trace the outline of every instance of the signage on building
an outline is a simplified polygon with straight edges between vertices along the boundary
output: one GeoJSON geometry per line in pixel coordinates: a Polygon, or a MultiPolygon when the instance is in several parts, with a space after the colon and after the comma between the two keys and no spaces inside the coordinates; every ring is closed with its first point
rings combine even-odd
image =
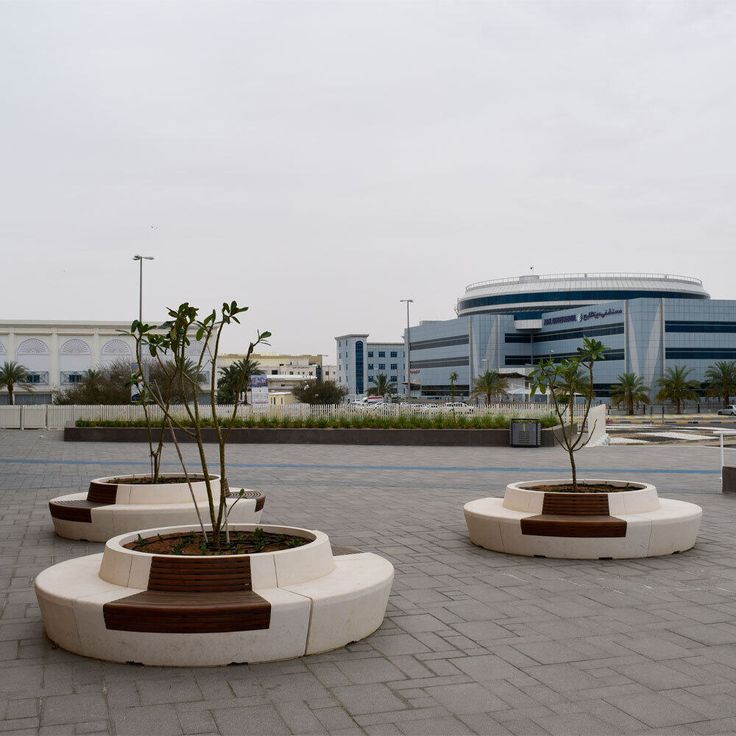
{"type": "Polygon", "coordinates": [[[575,314],[565,315],[556,317],[546,318],[542,321],[544,326],[575,322],[577,323],[584,322],[594,319],[602,319],[614,315],[622,314],[623,310],[619,308],[609,308],[603,311],[592,310],[575,314]]]}
{"type": "Polygon", "coordinates": [[[259,374],[251,376],[251,401],[253,405],[266,405],[269,403],[268,384],[268,376],[259,374]]]}

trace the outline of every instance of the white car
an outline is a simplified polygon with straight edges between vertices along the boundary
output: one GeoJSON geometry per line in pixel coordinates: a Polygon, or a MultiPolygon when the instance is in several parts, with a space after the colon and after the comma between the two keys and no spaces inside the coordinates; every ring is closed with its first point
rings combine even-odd
{"type": "Polygon", "coordinates": [[[729,415],[736,416],[736,405],[730,405],[722,409],[718,410],[717,415],[729,415]]]}

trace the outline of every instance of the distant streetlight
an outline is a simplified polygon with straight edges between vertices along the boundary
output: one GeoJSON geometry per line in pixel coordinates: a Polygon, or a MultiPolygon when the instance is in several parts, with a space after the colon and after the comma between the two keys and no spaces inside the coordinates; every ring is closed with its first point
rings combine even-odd
{"type": "Polygon", "coordinates": [[[406,354],[406,370],[407,392],[407,397],[411,398],[410,358],[410,304],[413,303],[413,299],[401,299],[399,302],[406,303],[407,325],[407,335],[406,339],[407,343],[406,354]]]}
{"type": "Polygon", "coordinates": [[[140,266],[139,271],[139,321],[142,322],[142,305],[143,283],[143,260],[154,260],[154,257],[138,255],[133,256],[133,261],[138,261],[140,266]]]}

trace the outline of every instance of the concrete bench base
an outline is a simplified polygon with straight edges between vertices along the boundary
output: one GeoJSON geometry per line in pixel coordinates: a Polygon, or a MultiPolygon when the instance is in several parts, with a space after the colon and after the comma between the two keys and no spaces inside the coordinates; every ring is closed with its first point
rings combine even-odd
{"type": "MultiPolygon", "coordinates": [[[[68,495],[52,499],[49,503],[54,529],[57,535],[68,539],[95,542],[104,542],[117,535],[144,528],[186,525],[198,523],[197,514],[191,500],[185,503],[145,504],[95,504],[89,502],[88,512],[89,521],[69,517],[85,504],[87,493],[68,495]]],[[[231,523],[259,523],[263,507],[257,502],[264,497],[260,494],[251,498],[245,498],[238,501],[230,516],[231,523]]],[[[204,522],[209,523],[209,508],[207,502],[200,500],[198,506],[204,522]]],[[[228,507],[232,506],[234,499],[228,499],[228,507]]]]}
{"type": "MultiPolygon", "coordinates": [[[[104,553],[62,562],[43,571],[34,581],[47,636],[60,647],[78,654],[104,660],[166,666],[208,666],[281,660],[332,650],[366,637],[382,624],[393,579],[393,566],[376,554],[362,553],[333,556],[326,534],[296,528],[265,526],[264,531],[309,536],[313,541],[301,547],[278,552],[217,558],[161,556],[127,550],[122,546],[137,535],[122,535],[108,541],[104,553]],[[162,577],[154,575],[155,561],[163,557],[168,565],[215,564],[213,575],[196,573],[206,587],[208,579],[222,588],[222,573],[216,568],[224,560],[248,558],[242,590],[187,593],[188,581],[178,591],[160,592],[162,577]],[[165,620],[155,621],[156,608],[164,613],[165,620]]],[[[172,529],[142,531],[142,535],[177,531],[172,529]]],[[[253,529],[256,525],[234,525],[232,529],[253,529]]]]}
{"type": "MultiPolygon", "coordinates": [[[[85,541],[104,542],[117,535],[140,529],[199,523],[192,497],[193,493],[203,521],[209,524],[209,509],[206,484],[200,476],[191,476],[192,486],[182,482],[143,483],[135,481],[148,476],[98,478],[91,481],[87,493],[70,494],[52,499],[48,505],[56,533],[63,538],[85,541]]],[[[240,489],[229,494],[226,500],[229,509],[234,507],[230,515],[231,523],[258,523],[265,503],[265,495],[259,491],[242,489],[244,498],[237,499],[240,489]]],[[[219,502],[220,484],[219,476],[212,476],[211,488],[215,499],[219,502]]]]}
{"type": "MultiPolygon", "coordinates": [[[[695,545],[703,510],[697,505],[685,502],[658,498],[655,487],[645,484],[639,490],[597,495],[607,498],[608,515],[600,516],[600,509],[593,509],[592,513],[571,515],[544,514],[545,496],[569,495],[534,491],[511,483],[504,498],[484,498],[465,504],[464,511],[471,542],[490,550],[518,555],[576,559],[624,559],[665,555],[687,550],[695,545]]],[[[546,484],[556,481],[539,481],[546,484]]]]}

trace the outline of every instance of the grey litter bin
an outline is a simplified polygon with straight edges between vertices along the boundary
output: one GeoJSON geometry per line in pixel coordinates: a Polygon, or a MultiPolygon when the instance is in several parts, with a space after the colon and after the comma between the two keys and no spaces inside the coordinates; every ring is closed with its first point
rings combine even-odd
{"type": "Polygon", "coordinates": [[[722,466],[722,493],[736,492],[736,467],[722,466]]]}
{"type": "Polygon", "coordinates": [[[510,427],[510,446],[515,447],[541,447],[541,434],[542,426],[540,421],[536,420],[512,419],[510,427]]]}

